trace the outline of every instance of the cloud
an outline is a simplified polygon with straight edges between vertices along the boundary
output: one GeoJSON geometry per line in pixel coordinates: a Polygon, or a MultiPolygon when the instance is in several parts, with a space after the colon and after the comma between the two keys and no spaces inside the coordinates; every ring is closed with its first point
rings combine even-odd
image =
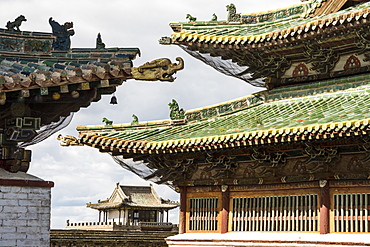
{"type": "MultiPolygon", "coordinates": [[[[132,1],[112,0],[108,1],[94,0],[66,0],[62,2],[54,0],[13,0],[11,1],[1,1],[0,16],[0,23],[11,21],[21,14],[26,15],[27,21],[21,25],[21,30],[51,32],[48,20],[50,16],[60,23],[73,21],[76,33],[72,38],[72,47],[95,47],[96,34],[100,32],[104,43],[109,47],[140,47],[142,55],[133,62],[137,66],[157,58],[167,57],[173,60],[178,56],[185,58],[185,69],[177,73],[178,79],[173,83],[161,83],[128,81],[118,88],[116,94],[119,105],[109,105],[110,96],[103,96],[99,102],[77,112],[69,126],[59,133],[77,135],[75,128],[79,125],[100,124],[103,116],[117,123],[131,122],[134,113],[143,121],[167,119],[169,114],[168,103],[175,98],[185,110],[206,106],[246,95],[259,90],[237,79],[225,76],[190,56],[176,46],[159,46],[158,39],[163,36],[169,36],[172,31],[167,24],[172,21],[185,21],[185,15],[189,13],[201,20],[210,20],[214,12],[221,19],[227,19],[225,6],[231,2],[227,0],[214,1],[210,0],[160,0],[154,1],[140,0],[132,1]]],[[[97,221],[97,212],[85,207],[86,203],[109,197],[117,181],[127,185],[146,185],[150,184],[118,166],[108,154],[103,154],[94,149],[86,147],[77,147],[61,148],[55,136],[29,148],[33,150],[31,167],[29,172],[46,180],[55,181],[55,186],[52,190],[52,228],[64,228],[67,218],[72,222],[97,221]]],[[[299,2],[299,0],[273,1],[274,0],[256,1],[234,0],[238,12],[251,12],[267,10],[285,6],[299,2]]],[[[178,194],[167,187],[155,185],[158,195],[166,199],[178,200],[178,194]]],[[[177,213],[170,213],[172,221],[177,222],[177,213]]]]}

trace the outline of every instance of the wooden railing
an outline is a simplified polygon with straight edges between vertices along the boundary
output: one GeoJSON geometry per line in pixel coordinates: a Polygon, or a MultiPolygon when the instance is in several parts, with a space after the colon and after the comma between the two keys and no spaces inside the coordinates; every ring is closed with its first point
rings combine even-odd
{"type": "Polygon", "coordinates": [[[71,223],[67,222],[66,229],[70,229],[91,230],[116,230],[141,231],[139,230],[146,231],[178,231],[178,226],[177,224],[173,224],[169,222],[141,222],[140,221],[138,225],[126,225],[118,224],[115,222],[109,221],[111,222],[89,222],[71,223]]]}
{"type": "Polygon", "coordinates": [[[276,196],[254,197],[243,197],[233,198],[232,203],[232,210],[231,214],[232,222],[232,231],[318,231],[318,196],[314,194],[308,195],[298,195],[276,196]]]}
{"type": "Polygon", "coordinates": [[[216,231],[218,228],[218,198],[191,198],[190,201],[189,229],[189,230],[202,231],[216,231]]]}
{"type": "Polygon", "coordinates": [[[354,194],[334,194],[334,232],[369,232],[370,228],[370,193],[356,193],[354,194]]]}
{"type": "Polygon", "coordinates": [[[113,230],[114,222],[87,222],[71,223],[67,222],[66,229],[86,229],[84,230],[93,229],[112,230],[113,230]]]}

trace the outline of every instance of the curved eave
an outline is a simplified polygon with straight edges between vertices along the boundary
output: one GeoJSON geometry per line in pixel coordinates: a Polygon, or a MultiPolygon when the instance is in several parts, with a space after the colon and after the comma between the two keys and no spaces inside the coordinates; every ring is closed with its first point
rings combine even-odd
{"type": "Polygon", "coordinates": [[[96,203],[94,204],[88,203],[87,206],[88,207],[90,208],[99,210],[100,209],[112,209],[121,207],[123,204],[122,202],[118,202],[116,203],[96,203]]]}
{"type": "Polygon", "coordinates": [[[116,202],[118,203],[97,203],[93,204],[89,203],[88,202],[87,207],[94,209],[100,210],[103,209],[114,209],[127,207],[129,208],[133,208],[152,209],[159,209],[170,210],[175,208],[179,206],[177,205],[170,204],[154,205],[143,205],[132,203],[120,202],[116,202]]]}
{"type": "Polygon", "coordinates": [[[216,44],[238,45],[271,43],[287,41],[287,38],[301,38],[307,35],[313,36],[321,33],[328,29],[335,29],[343,27],[349,28],[354,28],[368,25],[370,9],[370,3],[366,3],[359,9],[355,9],[351,11],[343,11],[333,14],[312,18],[302,19],[298,25],[291,21],[286,21],[281,23],[281,20],[278,20],[274,23],[250,24],[235,26],[237,25],[225,25],[224,30],[244,29],[245,35],[235,35],[232,30],[230,34],[224,35],[213,34],[207,31],[213,31],[218,28],[222,29],[223,28],[216,25],[212,26],[194,27],[186,26],[179,23],[175,23],[169,24],[176,30],[180,30],[171,34],[172,43],[176,44],[193,43],[216,44]],[[271,26],[276,26],[275,30],[267,31],[271,26]],[[251,32],[247,31],[250,29],[258,29],[258,31],[251,32]],[[285,26],[287,28],[281,28],[285,26]]]}
{"type": "Polygon", "coordinates": [[[290,143],[305,141],[325,140],[355,136],[366,135],[370,133],[369,119],[358,120],[309,125],[305,125],[296,127],[290,127],[278,129],[270,129],[266,130],[245,132],[232,134],[211,136],[194,138],[163,141],[147,141],[125,140],[93,134],[82,134],[80,140],[82,144],[98,148],[103,151],[123,153],[150,154],[200,152],[202,151],[217,150],[232,148],[250,147],[262,145],[266,145],[290,143]]]}
{"type": "Polygon", "coordinates": [[[51,87],[66,86],[74,84],[84,84],[81,86],[85,91],[89,89],[86,83],[98,81],[101,85],[98,87],[106,87],[110,86],[110,80],[125,80],[130,77],[130,66],[126,66],[121,62],[116,62],[112,61],[107,63],[100,63],[82,64],[75,62],[67,62],[61,63],[45,60],[39,63],[30,62],[26,63],[22,61],[14,61],[4,58],[0,54],[0,93],[5,93],[23,90],[30,90],[51,87]]]}
{"type": "Polygon", "coordinates": [[[178,207],[178,205],[164,204],[158,205],[160,204],[156,205],[157,204],[151,205],[143,205],[132,203],[125,203],[125,207],[126,206],[133,208],[145,208],[149,209],[147,208],[154,209],[163,209],[168,210],[173,209],[177,207],[178,207]]]}

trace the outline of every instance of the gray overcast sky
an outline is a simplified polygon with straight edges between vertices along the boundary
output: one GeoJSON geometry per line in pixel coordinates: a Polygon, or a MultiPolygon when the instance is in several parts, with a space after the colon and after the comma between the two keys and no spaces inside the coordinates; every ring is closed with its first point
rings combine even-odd
{"type": "MultiPolygon", "coordinates": [[[[300,0],[258,0],[158,0],[154,1],[144,0],[111,0],[107,1],[95,0],[65,0],[61,1],[49,0],[0,0],[0,21],[5,29],[6,21],[12,21],[22,13],[28,20],[21,25],[21,30],[51,32],[51,28],[48,23],[49,16],[61,24],[68,21],[73,21],[75,34],[72,38],[72,48],[95,48],[96,35],[100,32],[106,47],[139,47],[142,55],[134,61],[134,66],[139,66],[144,63],[162,57],[167,57],[174,61],[175,57],[180,56],[185,59],[185,69],[177,73],[177,81],[170,83],[128,81],[118,88],[116,95],[118,99],[118,105],[109,105],[110,96],[104,96],[101,101],[77,112],[69,126],[59,133],[77,136],[75,128],[79,125],[102,124],[101,120],[104,116],[116,123],[132,122],[132,114],[136,114],[140,121],[167,119],[169,114],[168,103],[175,98],[181,107],[187,110],[205,106],[247,95],[263,89],[253,87],[240,80],[225,76],[197,60],[189,56],[177,46],[162,46],[158,44],[158,39],[163,36],[169,36],[172,32],[168,24],[172,21],[186,21],[185,17],[188,13],[200,20],[210,20],[215,12],[219,20],[225,20],[227,14],[225,6],[234,2],[238,13],[249,13],[270,10],[300,3],[300,0]]],[[[72,222],[97,221],[98,213],[84,205],[88,202],[92,202],[109,197],[114,188],[116,182],[127,185],[148,185],[149,183],[126,171],[116,164],[108,154],[103,154],[92,148],[86,147],[60,147],[55,135],[43,142],[29,148],[33,150],[30,173],[43,179],[56,182],[52,192],[52,228],[64,228],[67,218],[72,222]]],[[[178,200],[178,194],[165,186],[155,186],[159,196],[165,199],[178,200]]],[[[176,211],[169,217],[172,222],[178,222],[176,211]]]]}

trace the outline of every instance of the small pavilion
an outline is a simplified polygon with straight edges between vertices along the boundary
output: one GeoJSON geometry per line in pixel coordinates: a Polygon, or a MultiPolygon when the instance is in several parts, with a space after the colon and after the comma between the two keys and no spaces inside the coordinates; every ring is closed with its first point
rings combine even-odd
{"type": "Polygon", "coordinates": [[[154,189],[152,185],[148,186],[123,186],[117,183],[113,192],[109,198],[105,200],[99,200],[98,203],[87,203],[87,207],[94,209],[99,210],[99,222],[104,222],[113,221],[119,225],[130,226],[137,226],[141,222],[169,222],[169,210],[176,208],[180,204],[160,198],[154,189]],[[164,218],[166,213],[166,219],[164,218]]]}

